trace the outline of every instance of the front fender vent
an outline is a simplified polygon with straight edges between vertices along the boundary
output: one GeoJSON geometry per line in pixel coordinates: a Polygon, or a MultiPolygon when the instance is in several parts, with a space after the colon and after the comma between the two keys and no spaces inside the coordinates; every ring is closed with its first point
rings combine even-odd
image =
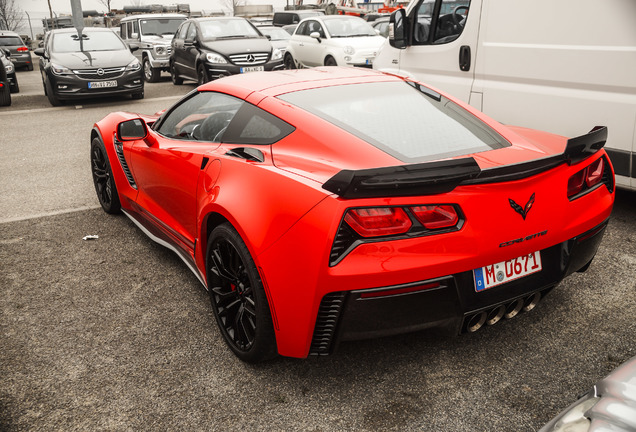
{"type": "Polygon", "coordinates": [[[345,299],[346,292],[334,292],[324,296],[321,302],[318,312],[309,354],[312,355],[328,355],[332,353],[334,346],[334,339],[340,315],[345,299]]]}
{"type": "Polygon", "coordinates": [[[123,143],[117,140],[116,137],[113,137],[113,141],[115,150],[121,166],[130,185],[132,188],[137,189],[135,181],[129,168],[124,156],[123,147],[123,143]]]}

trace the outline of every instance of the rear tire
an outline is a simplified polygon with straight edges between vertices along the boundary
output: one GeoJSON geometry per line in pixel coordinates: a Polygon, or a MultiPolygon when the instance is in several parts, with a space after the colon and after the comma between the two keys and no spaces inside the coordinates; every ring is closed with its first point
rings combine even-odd
{"type": "Polygon", "coordinates": [[[225,342],[238,358],[245,362],[254,363],[270,359],[277,355],[276,344],[271,314],[265,291],[258,271],[246,245],[236,230],[227,222],[215,228],[210,234],[206,253],[206,266],[209,294],[216,320],[225,342]]]}
{"type": "Polygon", "coordinates": [[[100,138],[94,138],[91,143],[91,170],[95,188],[99,202],[105,212],[111,214],[116,214],[120,212],[121,206],[115,182],[113,176],[111,167],[105,147],[100,138]]]}

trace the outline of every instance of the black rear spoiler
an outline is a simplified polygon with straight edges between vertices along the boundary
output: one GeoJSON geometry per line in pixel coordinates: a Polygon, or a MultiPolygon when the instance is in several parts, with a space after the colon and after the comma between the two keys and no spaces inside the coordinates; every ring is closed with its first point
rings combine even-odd
{"type": "Polygon", "coordinates": [[[607,127],[595,127],[590,133],[568,140],[564,153],[546,158],[497,168],[482,170],[473,157],[408,165],[358,170],[341,170],[321,186],[326,190],[336,194],[345,199],[377,197],[431,195],[450,192],[460,184],[476,184],[518,180],[548,170],[565,162],[570,165],[575,164],[594,154],[605,145],[607,137],[607,127]]]}

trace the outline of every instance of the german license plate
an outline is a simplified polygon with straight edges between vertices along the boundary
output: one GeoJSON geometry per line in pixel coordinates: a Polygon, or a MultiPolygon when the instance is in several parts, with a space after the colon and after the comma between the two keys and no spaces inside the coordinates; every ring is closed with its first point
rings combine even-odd
{"type": "Polygon", "coordinates": [[[112,81],[107,81],[89,82],[88,84],[88,88],[91,89],[100,88],[117,87],[117,81],[115,80],[110,80],[112,81]]]}
{"type": "Polygon", "coordinates": [[[514,259],[483,267],[473,270],[475,283],[475,290],[478,292],[519,279],[542,270],[542,266],[540,252],[538,251],[514,259]]]}
{"type": "Polygon", "coordinates": [[[264,71],[264,66],[254,66],[250,67],[241,67],[240,70],[241,73],[254,72],[260,71],[264,71]]]}

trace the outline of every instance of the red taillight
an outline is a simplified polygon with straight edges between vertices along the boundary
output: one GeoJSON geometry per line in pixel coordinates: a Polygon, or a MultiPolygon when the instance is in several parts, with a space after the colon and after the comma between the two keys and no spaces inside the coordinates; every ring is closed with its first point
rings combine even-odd
{"type": "Polygon", "coordinates": [[[18,47],[17,50],[19,52],[28,52],[28,48],[26,47],[18,47]]]}
{"type": "Polygon", "coordinates": [[[603,158],[599,158],[599,159],[590,165],[586,170],[587,175],[586,176],[586,183],[589,188],[601,182],[603,176],[604,166],[604,162],[603,158]]]}
{"type": "Polygon", "coordinates": [[[567,189],[568,198],[571,198],[587,189],[594,187],[602,181],[605,165],[604,158],[601,157],[589,165],[584,169],[571,176],[568,181],[568,191],[567,189]]]}
{"type": "Polygon", "coordinates": [[[586,170],[582,170],[571,176],[568,182],[568,197],[571,197],[581,192],[585,183],[585,174],[586,170]]]}
{"type": "Polygon", "coordinates": [[[352,209],[347,212],[345,216],[345,221],[359,234],[364,237],[370,237],[401,234],[406,233],[410,228],[412,224],[407,214],[402,208],[396,207],[381,207],[377,208],[368,208],[352,209]]]}
{"type": "Polygon", "coordinates": [[[436,229],[453,227],[457,224],[459,217],[455,208],[451,205],[424,205],[422,206],[410,207],[411,210],[420,223],[427,229],[436,229]]]}

